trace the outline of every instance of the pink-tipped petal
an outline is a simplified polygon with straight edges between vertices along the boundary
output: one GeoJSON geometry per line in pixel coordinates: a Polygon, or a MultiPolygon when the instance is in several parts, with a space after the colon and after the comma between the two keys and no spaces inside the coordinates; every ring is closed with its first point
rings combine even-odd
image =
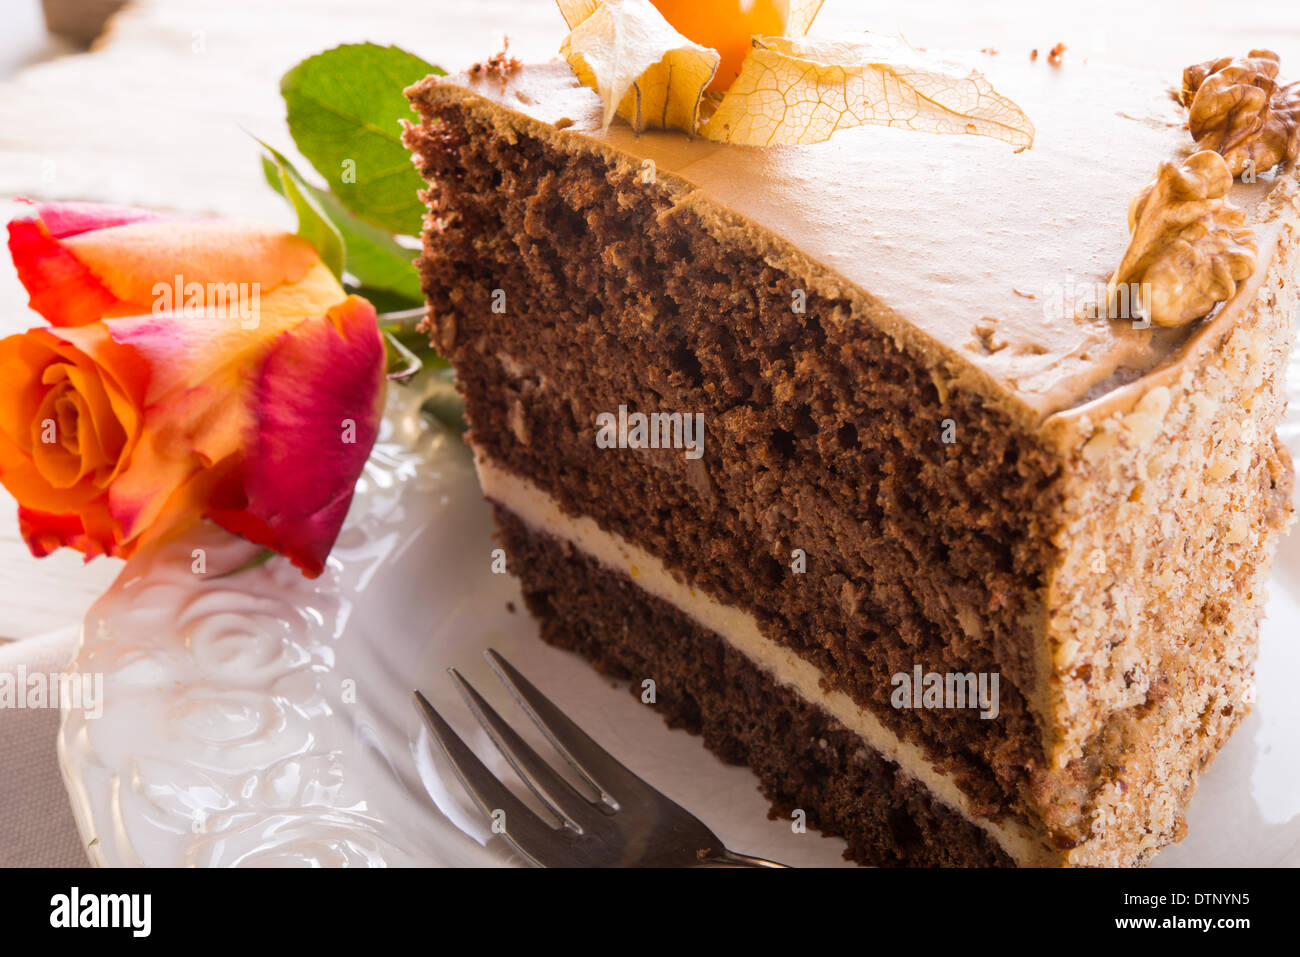
{"type": "Polygon", "coordinates": [[[44,223],[37,218],[14,219],[8,226],[10,252],[19,278],[29,294],[29,305],[54,326],[73,327],[95,322],[120,302],[82,262],[53,237],[44,223]]]}
{"type": "Polygon", "coordinates": [[[82,202],[44,202],[35,204],[37,217],[44,223],[53,238],[61,239],[87,232],[132,223],[166,218],[163,214],[148,210],[132,207],[82,202]]]}
{"type": "Polygon", "coordinates": [[[320,574],[348,510],[356,483],[377,434],[385,382],[385,355],[373,305],[352,296],[320,318],[310,319],[278,337],[264,361],[254,388],[253,407],[256,418],[256,434],[238,477],[246,504],[239,510],[214,511],[210,516],[228,530],[280,552],[312,578],[320,574]]]}

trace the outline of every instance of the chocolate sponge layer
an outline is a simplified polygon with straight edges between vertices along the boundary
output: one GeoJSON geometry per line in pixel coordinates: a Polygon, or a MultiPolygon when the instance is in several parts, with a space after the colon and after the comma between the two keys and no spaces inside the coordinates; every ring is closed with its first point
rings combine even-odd
{"type": "Polygon", "coordinates": [[[632,681],[631,690],[638,695],[642,679],[654,679],[657,709],[671,725],[702,735],[705,745],[725,761],[751,766],[772,806],[770,816],[790,819],[795,808],[805,811],[808,825],[848,841],[846,857],[860,863],[881,866],[1011,866],[1013,862],[985,832],[935,800],[920,786],[829,716],[765,675],[717,636],[699,627],[671,606],[643,592],[627,577],[611,572],[559,540],[536,534],[505,508],[494,509],[512,565],[520,574],[528,607],[540,621],[545,641],[584,654],[600,672],[632,681]]]}

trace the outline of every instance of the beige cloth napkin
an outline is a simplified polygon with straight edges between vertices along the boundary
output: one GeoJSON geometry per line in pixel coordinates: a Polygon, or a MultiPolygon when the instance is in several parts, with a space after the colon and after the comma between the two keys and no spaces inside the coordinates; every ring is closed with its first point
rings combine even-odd
{"type": "MultiPolygon", "coordinates": [[[[57,708],[33,709],[0,707],[0,867],[50,866],[83,867],[88,865],[59,768],[55,746],[60,714],[57,708]]],[[[17,675],[20,664],[28,673],[57,673],[65,669],[75,652],[77,629],[68,628],[37,637],[0,644],[0,674],[17,675]]]]}

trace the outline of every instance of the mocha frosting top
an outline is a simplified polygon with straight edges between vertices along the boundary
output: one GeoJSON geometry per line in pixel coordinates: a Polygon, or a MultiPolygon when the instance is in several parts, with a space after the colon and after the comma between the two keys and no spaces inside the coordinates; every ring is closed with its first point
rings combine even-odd
{"type": "MultiPolygon", "coordinates": [[[[1001,141],[969,135],[939,135],[875,126],[844,130],[822,144],[763,148],[721,145],[675,132],[635,133],[620,120],[601,133],[601,101],[560,62],[524,67],[508,75],[441,79],[426,95],[498,104],[497,121],[638,166],[652,159],[659,181],[679,191],[679,201],[732,230],[738,224],[768,238],[772,260],[832,276],[854,297],[855,311],[934,358],[936,373],[954,382],[971,381],[1027,424],[1083,405],[1177,359],[1211,321],[1200,320],[1181,328],[1136,330],[1131,322],[1076,317],[1078,306],[1097,297],[1128,244],[1127,205],[1167,158],[1181,160],[1195,150],[1183,110],[1170,95],[1173,77],[1069,62],[1058,66],[1003,54],[968,60],[1026,111],[1038,130],[1033,148],[1018,153],[1001,141]]],[[[1267,270],[1285,220],[1295,215],[1291,188],[1277,188],[1295,174],[1274,172],[1232,188],[1231,201],[1245,209],[1260,246],[1256,280],[1267,270]]],[[[1230,321],[1259,284],[1248,280],[1212,322],[1230,321]]]]}

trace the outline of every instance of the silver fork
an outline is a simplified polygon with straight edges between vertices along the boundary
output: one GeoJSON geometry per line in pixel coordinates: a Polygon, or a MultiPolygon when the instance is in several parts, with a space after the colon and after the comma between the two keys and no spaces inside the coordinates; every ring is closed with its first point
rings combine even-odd
{"type": "Polygon", "coordinates": [[[472,713],[519,776],[560,821],[560,827],[550,825],[519,800],[482,763],[417,689],[414,694],[419,711],[468,793],[515,850],[533,864],[548,867],[628,867],[632,866],[783,867],[787,865],[729,851],[703,823],[627,769],[594,741],[499,654],[489,648],[484,656],[512,696],[599,799],[595,801],[580,793],[513,730],[454,667],[448,670],[472,713]]]}

